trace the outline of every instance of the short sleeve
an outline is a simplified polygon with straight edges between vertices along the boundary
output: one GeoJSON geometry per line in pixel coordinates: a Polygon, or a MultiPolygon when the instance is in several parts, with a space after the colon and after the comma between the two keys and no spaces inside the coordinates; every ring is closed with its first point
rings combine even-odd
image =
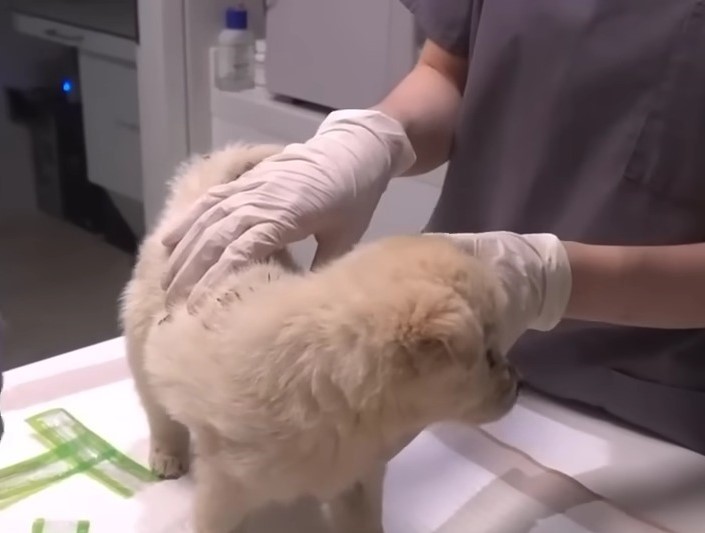
{"type": "Polygon", "coordinates": [[[467,57],[469,53],[471,28],[473,23],[474,4],[480,0],[399,0],[413,14],[419,27],[426,37],[451,53],[467,57]]]}

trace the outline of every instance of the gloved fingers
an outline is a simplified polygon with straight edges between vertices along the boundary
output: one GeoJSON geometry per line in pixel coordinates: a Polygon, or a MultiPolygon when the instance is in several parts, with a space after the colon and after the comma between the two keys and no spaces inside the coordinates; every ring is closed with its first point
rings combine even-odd
{"type": "Polygon", "coordinates": [[[234,211],[214,224],[206,226],[202,233],[197,232],[198,227],[188,233],[172,252],[162,284],[167,292],[167,302],[169,303],[184,295],[188,288],[194,285],[212,266],[217,263],[228,246],[255,224],[259,223],[261,218],[257,210],[250,207],[245,206],[234,211]]]}
{"type": "Polygon", "coordinates": [[[217,220],[217,215],[224,216],[228,210],[225,201],[232,197],[239,190],[234,188],[235,181],[215,186],[209,189],[185,214],[180,220],[175,223],[162,239],[162,244],[169,248],[173,248],[177,246],[188,233],[195,228],[200,232],[211,222],[217,220]]]}
{"type": "Polygon", "coordinates": [[[194,287],[188,299],[187,306],[189,312],[194,313],[198,307],[211,290],[225,278],[229,273],[250,263],[265,259],[273,253],[283,248],[283,242],[285,230],[279,223],[265,222],[252,227],[242,234],[240,238],[228,245],[220,256],[217,262],[211,266],[194,287]]]}

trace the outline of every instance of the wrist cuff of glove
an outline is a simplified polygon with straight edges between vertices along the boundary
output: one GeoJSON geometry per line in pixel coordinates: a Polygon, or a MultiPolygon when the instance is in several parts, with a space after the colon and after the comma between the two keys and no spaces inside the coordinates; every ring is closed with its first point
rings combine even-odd
{"type": "Polygon", "coordinates": [[[376,138],[389,156],[389,169],[386,174],[388,178],[399,176],[408,170],[416,162],[416,155],[412,145],[401,123],[395,119],[377,110],[365,109],[348,109],[334,111],[327,116],[318,128],[316,135],[321,135],[341,127],[356,127],[361,128],[376,138]]]}
{"type": "Polygon", "coordinates": [[[530,329],[545,331],[551,330],[563,319],[569,300],[572,287],[572,274],[566,249],[558,237],[552,234],[531,234],[523,236],[541,258],[543,270],[544,296],[540,312],[537,317],[530,325],[530,329]]]}

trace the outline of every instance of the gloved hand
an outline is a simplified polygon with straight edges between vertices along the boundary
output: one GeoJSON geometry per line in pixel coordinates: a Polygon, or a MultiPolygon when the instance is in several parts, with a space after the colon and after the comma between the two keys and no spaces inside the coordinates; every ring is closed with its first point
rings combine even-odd
{"type": "Polygon", "coordinates": [[[519,234],[508,232],[487,232],[470,234],[440,234],[449,238],[460,248],[476,257],[493,269],[502,282],[509,298],[506,319],[502,325],[501,338],[502,349],[506,352],[527,329],[546,331],[554,328],[563,317],[571,294],[572,278],[570,265],[565,247],[554,234],[519,234]]]}
{"type": "Polygon", "coordinates": [[[287,145],[282,152],[264,161],[235,181],[212,189],[165,237],[164,244],[173,249],[163,284],[169,301],[192,288],[188,306],[197,304],[204,292],[230,270],[253,260],[258,260],[287,245],[314,235],[318,244],[314,264],[329,260],[347,251],[358,242],[368,227],[374,211],[391,178],[404,172],[415,162],[415,153],[401,125],[381,112],[370,110],[345,110],[331,113],[321,125],[314,137],[305,143],[287,145]]]}

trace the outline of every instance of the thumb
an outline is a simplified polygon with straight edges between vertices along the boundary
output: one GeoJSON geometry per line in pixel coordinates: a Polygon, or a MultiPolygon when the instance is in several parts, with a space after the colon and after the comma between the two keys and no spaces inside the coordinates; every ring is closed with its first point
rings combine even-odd
{"type": "Polygon", "coordinates": [[[313,259],[311,269],[314,270],[319,268],[350,251],[359,241],[360,237],[354,238],[350,236],[341,237],[340,235],[325,235],[323,236],[316,236],[317,245],[316,252],[313,259]]]}
{"type": "Polygon", "coordinates": [[[341,221],[332,226],[328,226],[324,231],[317,232],[315,236],[318,246],[312,264],[312,269],[318,268],[350,251],[362,238],[368,229],[370,221],[368,216],[357,216],[343,217],[341,221]]]}

